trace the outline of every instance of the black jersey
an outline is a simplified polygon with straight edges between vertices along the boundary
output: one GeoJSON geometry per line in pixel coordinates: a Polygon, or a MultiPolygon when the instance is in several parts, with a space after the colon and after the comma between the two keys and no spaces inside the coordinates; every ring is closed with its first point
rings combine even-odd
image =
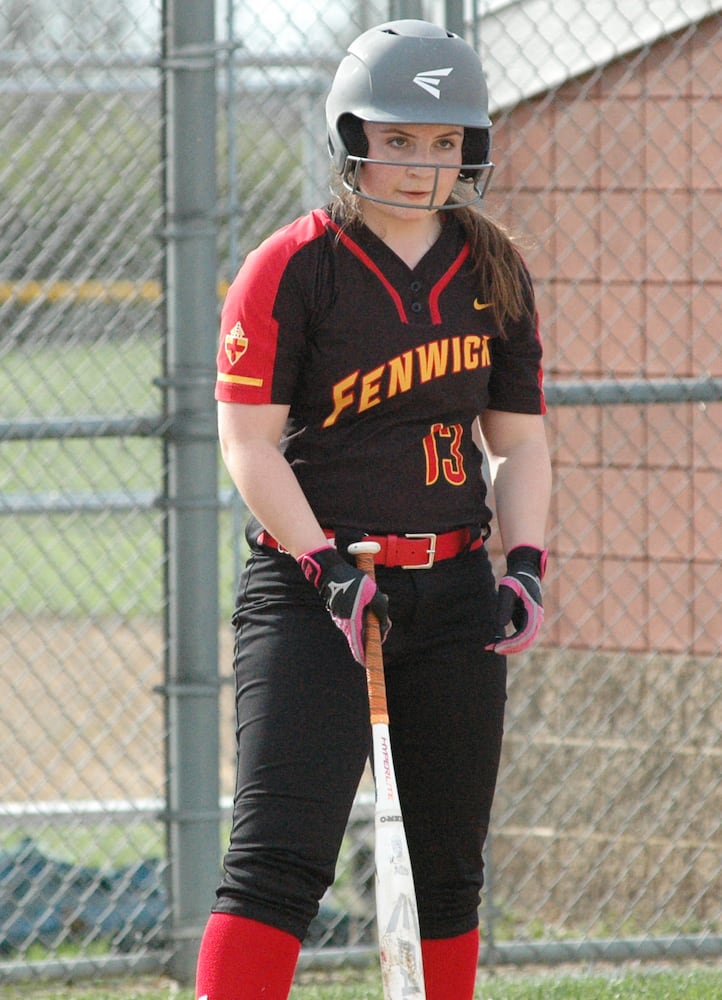
{"type": "Polygon", "coordinates": [[[533,414],[544,413],[540,341],[535,321],[510,324],[501,338],[490,303],[479,301],[479,278],[471,273],[468,244],[457,218],[447,212],[439,238],[413,270],[364,225],[342,230],[326,210],[317,209],[279,230],[249,254],[229,290],[222,311],[216,399],[225,402],[289,405],[289,416],[281,446],[322,526],[379,533],[440,532],[464,525],[486,527],[489,520],[481,454],[471,438],[474,419],[486,408],[533,414]]]}

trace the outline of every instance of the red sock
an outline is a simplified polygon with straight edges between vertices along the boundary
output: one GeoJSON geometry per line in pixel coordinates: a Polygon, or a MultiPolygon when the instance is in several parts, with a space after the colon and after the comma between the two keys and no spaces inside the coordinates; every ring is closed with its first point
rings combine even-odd
{"type": "Polygon", "coordinates": [[[425,939],[421,942],[426,993],[426,1000],[473,1000],[476,978],[479,947],[479,933],[477,929],[452,938],[440,939],[425,939]]]}
{"type": "Polygon", "coordinates": [[[292,935],[268,925],[242,917],[223,913],[212,913],[208,921],[201,943],[197,966],[196,997],[200,1000],[286,1000],[290,991],[300,948],[300,941],[292,935]]]}

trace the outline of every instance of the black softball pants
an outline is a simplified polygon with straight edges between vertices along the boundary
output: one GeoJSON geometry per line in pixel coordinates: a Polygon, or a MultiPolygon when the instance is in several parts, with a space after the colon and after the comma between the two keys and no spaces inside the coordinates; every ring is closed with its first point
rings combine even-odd
{"type": "MultiPolygon", "coordinates": [[[[345,638],[291,556],[255,546],[243,573],[235,615],[238,767],[232,832],[214,910],[259,920],[303,939],[324,893],[334,878],[336,861],[352,803],[370,751],[370,730],[365,672],[352,658],[345,638]]],[[[415,881],[422,937],[451,938],[475,928],[483,876],[481,853],[489,821],[501,750],[506,681],[506,659],[483,649],[494,630],[495,587],[487,554],[482,548],[419,570],[377,567],[378,586],[389,596],[392,628],[384,647],[392,749],[415,881]]]]}

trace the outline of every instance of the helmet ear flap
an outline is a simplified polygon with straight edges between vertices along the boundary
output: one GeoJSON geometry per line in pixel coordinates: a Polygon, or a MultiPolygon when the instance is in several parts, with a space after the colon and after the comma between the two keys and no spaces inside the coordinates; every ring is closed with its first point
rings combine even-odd
{"type": "MultiPolygon", "coordinates": [[[[490,132],[488,128],[473,128],[467,127],[464,131],[464,137],[462,145],[462,162],[472,164],[489,164],[491,144],[490,132]]],[[[481,171],[475,170],[462,171],[461,177],[467,179],[475,179],[481,171]]]]}
{"type": "Polygon", "coordinates": [[[365,157],[368,153],[368,140],[364,131],[362,120],[352,113],[345,113],[340,116],[337,123],[337,130],[346,148],[346,155],[365,157]]]}

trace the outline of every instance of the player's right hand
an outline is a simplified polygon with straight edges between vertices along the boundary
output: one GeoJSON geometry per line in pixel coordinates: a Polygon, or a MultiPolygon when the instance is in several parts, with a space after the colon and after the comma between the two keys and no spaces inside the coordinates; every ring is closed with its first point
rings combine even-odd
{"type": "Polygon", "coordinates": [[[316,588],[325,602],[335,624],[344,634],[354,657],[361,666],[365,664],[364,637],[364,617],[367,609],[373,611],[379,621],[382,639],[386,637],[391,624],[388,617],[388,598],[366,574],[347,563],[334,547],[326,546],[299,556],[298,561],[305,576],[316,588]]]}

